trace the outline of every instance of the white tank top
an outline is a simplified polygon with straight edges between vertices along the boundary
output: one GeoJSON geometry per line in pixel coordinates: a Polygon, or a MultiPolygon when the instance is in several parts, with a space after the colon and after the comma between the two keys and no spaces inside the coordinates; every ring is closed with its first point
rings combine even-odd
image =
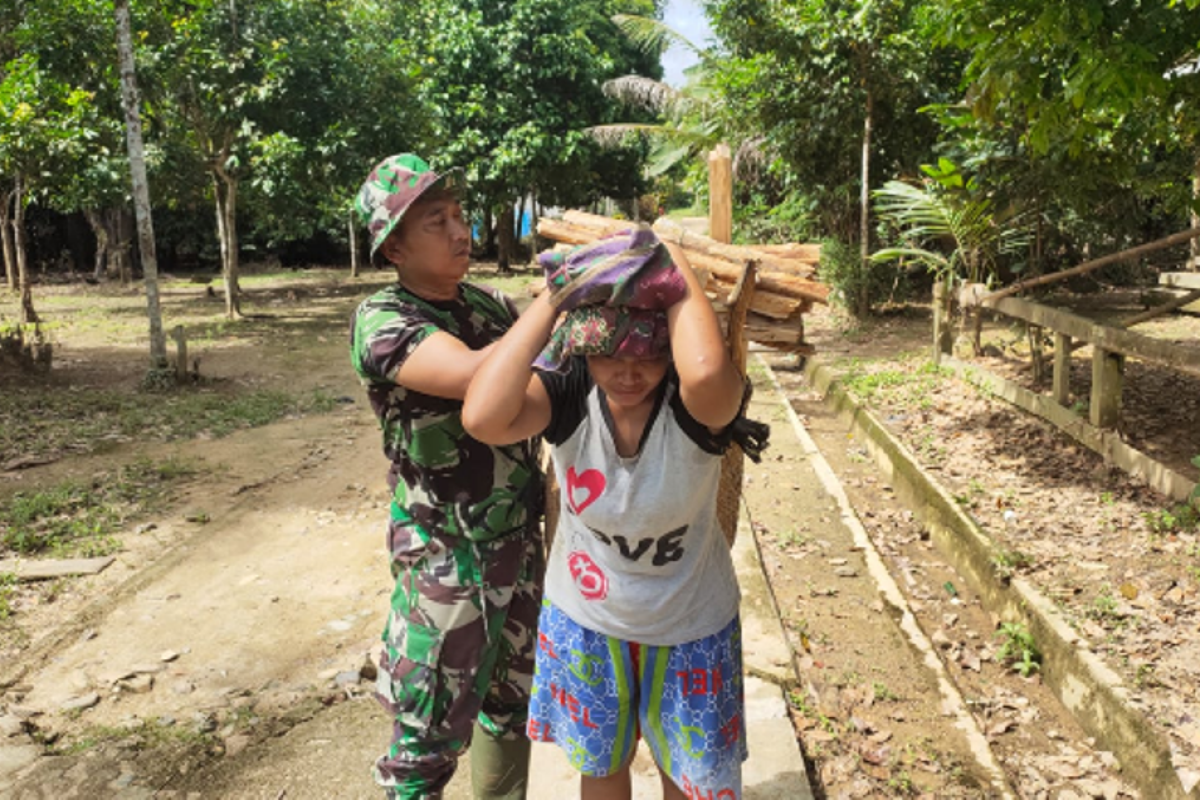
{"type": "Polygon", "coordinates": [[[617,638],[652,645],[675,645],[719,632],[737,613],[740,593],[729,550],[715,514],[723,441],[690,417],[678,396],[674,373],[669,374],[662,398],[648,424],[638,454],[627,459],[617,455],[601,390],[592,385],[581,359],[567,376],[543,374],[555,416],[547,432],[561,495],[559,520],[547,566],[545,596],[581,626],[617,638]]]}

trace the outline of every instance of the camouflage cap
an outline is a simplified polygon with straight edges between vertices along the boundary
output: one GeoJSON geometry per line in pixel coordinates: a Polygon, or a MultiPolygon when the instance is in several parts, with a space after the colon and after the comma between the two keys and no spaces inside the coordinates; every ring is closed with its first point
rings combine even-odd
{"type": "Polygon", "coordinates": [[[417,155],[406,153],[388,157],[375,166],[361,188],[355,200],[355,208],[368,230],[370,238],[370,251],[371,257],[400,221],[408,208],[423,194],[436,185],[459,193],[465,184],[461,170],[451,170],[442,174],[434,173],[429,164],[417,155]]]}

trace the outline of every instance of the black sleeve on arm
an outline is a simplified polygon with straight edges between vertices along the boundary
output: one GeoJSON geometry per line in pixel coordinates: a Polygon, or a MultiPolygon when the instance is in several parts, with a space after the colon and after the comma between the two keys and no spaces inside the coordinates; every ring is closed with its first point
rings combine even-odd
{"type": "Polygon", "coordinates": [[[666,378],[672,385],[669,402],[671,410],[677,422],[686,435],[703,451],[716,455],[723,455],[731,440],[729,426],[714,434],[707,426],[694,419],[686,407],[681,396],[678,374],[672,365],[666,378]]]}
{"type": "Polygon", "coordinates": [[[707,427],[693,418],[682,401],[678,386],[678,378],[672,370],[671,378],[675,381],[675,389],[671,397],[672,410],[680,427],[696,445],[706,452],[721,456],[733,442],[737,442],[747,457],[756,463],[760,461],[762,451],[766,448],[770,430],[768,425],[750,419],[744,416],[753,390],[748,378],[745,382],[741,406],[735,419],[719,432],[714,433],[707,427]]]}
{"type": "Polygon", "coordinates": [[[551,409],[551,422],[543,434],[546,441],[552,445],[562,444],[572,435],[586,416],[586,406],[588,394],[593,386],[585,359],[580,356],[570,359],[569,371],[565,372],[535,370],[535,374],[541,379],[549,397],[551,409]]]}

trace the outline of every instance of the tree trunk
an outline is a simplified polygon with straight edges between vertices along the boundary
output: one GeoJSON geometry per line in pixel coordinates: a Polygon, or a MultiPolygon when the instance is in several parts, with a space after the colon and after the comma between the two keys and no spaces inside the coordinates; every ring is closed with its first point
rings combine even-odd
{"type": "Polygon", "coordinates": [[[10,226],[12,202],[16,190],[4,192],[0,197],[0,247],[2,247],[5,278],[5,284],[10,291],[16,291],[16,268],[13,230],[10,226]]]}
{"type": "Polygon", "coordinates": [[[499,273],[509,273],[514,240],[514,211],[512,203],[505,203],[497,218],[499,252],[497,257],[499,273]]]}
{"type": "Polygon", "coordinates": [[[108,231],[104,223],[102,212],[92,209],[85,209],[83,212],[96,240],[96,247],[93,274],[94,278],[98,281],[105,278],[108,257],[109,243],[108,231]]]}
{"type": "Polygon", "coordinates": [[[871,269],[870,254],[870,220],[869,211],[870,189],[870,172],[869,163],[871,147],[873,118],[873,94],[868,83],[866,94],[866,103],[863,134],[861,160],[860,225],[860,255],[862,275],[854,316],[865,317],[869,314],[871,306],[869,273],[871,269]]]}
{"type": "Polygon", "coordinates": [[[531,190],[530,215],[531,215],[530,228],[530,263],[536,266],[536,261],[539,250],[537,227],[540,220],[540,209],[537,192],[536,188],[531,190]]]}
{"type": "MultiPolygon", "coordinates": [[[[1191,228],[1200,227],[1200,213],[1195,209],[1196,204],[1200,204],[1200,156],[1198,156],[1194,167],[1193,184],[1193,209],[1190,215],[1191,228]]],[[[1193,239],[1190,244],[1190,250],[1189,269],[1193,271],[1200,270],[1200,240],[1193,239]]]]}
{"type": "Polygon", "coordinates": [[[28,271],[24,224],[24,205],[22,179],[19,174],[16,179],[14,191],[13,232],[13,242],[17,272],[17,280],[20,297],[20,321],[22,325],[37,325],[39,319],[33,306],[30,278],[28,271]]]}
{"type": "Polygon", "coordinates": [[[124,113],[140,253],[147,299],[147,309],[150,332],[150,355],[151,369],[163,369],[167,367],[166,337],[163,329],[159,297],[157,264],[140,117],[140,107],[133,56],[129,0],[115,0],[114,7],[117,35],[124,113]]]}
{"type": "Polygon", "coordinates": [[[485,206],[483,226],[484,236],[483,247],[484,257],[490,257],[495,251],[495,233],[494,226],[495,218],[490,206],[485,206]]]}
{"type": "Polygon", "coordinates": [[[123,206],[118,206],[109,210],[108,215],[111,247],[110,262],[110,274],[116,277],[124,287],[133,284],[132,254],[132,225],[128,209],[123,206]]]}
{"type": "Polygon", "coordinates": [[[222,269],[225,286],[225,310],[228,319],[234,319],[240,315],[240,297],[238,247],[235,221],[237,192],[238,184],[237,180],[218,168],[214,173],[214,192],[216,199],[217,222],[222,260],[222,269]]]}
{"type": "Polygon", "coordinates": [[[352,210],[348,213],[347,224],[348,238],[350,250],[351,272],[351,278],[357,278],[359,274],[359,263],[358,236],[354,218],[356,213],[352,210]]]}

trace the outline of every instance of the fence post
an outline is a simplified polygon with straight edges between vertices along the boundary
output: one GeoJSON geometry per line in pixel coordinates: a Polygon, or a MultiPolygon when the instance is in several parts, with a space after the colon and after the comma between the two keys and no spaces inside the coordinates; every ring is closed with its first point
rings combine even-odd
{"type": "Polygon", "coordinates": [[[1089,415],[1091,424],[1100,428],[1112,429],[1116,427],[1120,415],[1124,358],[1121,354],[1112,352],[1093,344],[1092,384],[1089,415]]]}
{"type": "Polygon", "coordinates": [[[1053,396],[1058,405],[1067,406],[1069,402],[1070,390],[1070,370],[1072,347],[1072,341],[1069,335],[1056,331],[1054,339],[1053,390],[1053,396]]]}
{"type": "Polygon", "coordinates": [[[732,242],[732,161],[729,146],[720,143],[708,155],[709,169],[709,236],[716,241],[728,244],[732,242]]]}
{"type": "Polygon", "coordinates": [[[949,298],[944,281],[936,281],[933,287],[933,336],[934,340],[933,353],[933,361],[935,365],[940,363],[943,355],[951,353],[952,349],[952,334],[949,317],[949,298]]]}

